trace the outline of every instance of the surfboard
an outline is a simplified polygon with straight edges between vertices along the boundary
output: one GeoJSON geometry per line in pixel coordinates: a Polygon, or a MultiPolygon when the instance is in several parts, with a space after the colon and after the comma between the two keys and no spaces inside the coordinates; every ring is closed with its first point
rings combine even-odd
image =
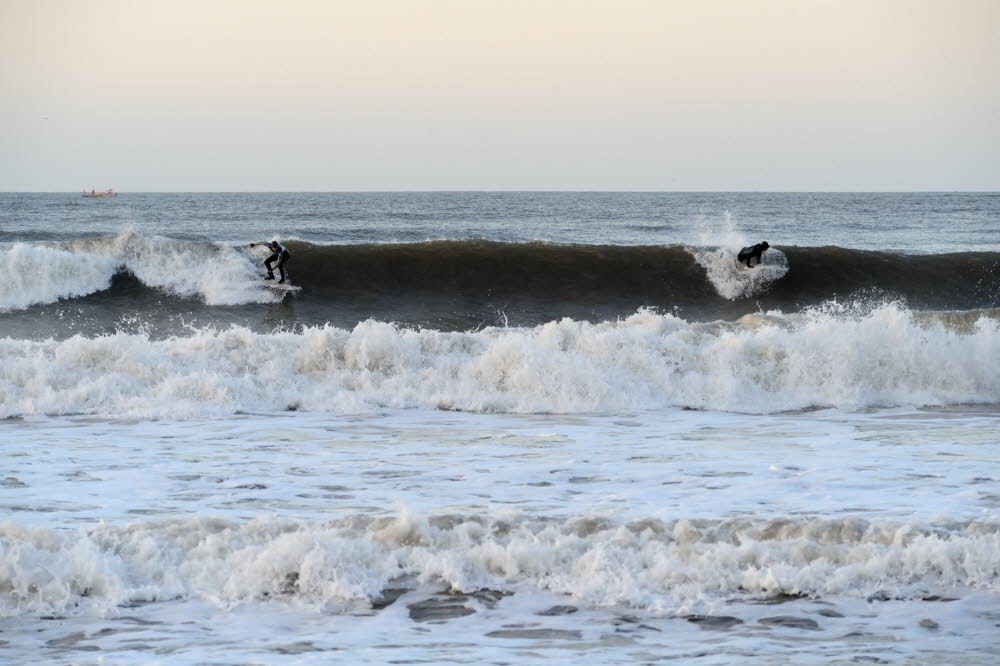
{"type": "Polygon", "coordinates": [[[275,290],[282,291],[290,292],[301,291],[301,287],[287,283],[279,283],[265,280],[264,285],[275,290]]]}

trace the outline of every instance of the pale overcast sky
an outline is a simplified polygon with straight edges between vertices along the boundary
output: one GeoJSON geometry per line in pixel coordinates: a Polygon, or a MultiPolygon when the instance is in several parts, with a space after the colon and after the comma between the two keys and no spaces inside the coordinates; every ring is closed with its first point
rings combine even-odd
{"type": "Polygon", "coordinates": [[[0,0],[0,190],[68,191],[112,186],[123,191],[377,190],[939,190],[1000,188],[1000,0],[596,0],[110,1],[0,0]]]}

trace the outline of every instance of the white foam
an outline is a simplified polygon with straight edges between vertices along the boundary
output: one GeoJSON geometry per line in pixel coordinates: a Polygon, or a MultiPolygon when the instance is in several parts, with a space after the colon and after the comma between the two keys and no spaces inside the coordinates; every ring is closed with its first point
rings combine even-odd
{"type": "Polygon", "coordinates": [[[155,236],[144,236],[131,229],[110,238],[85,239],[62,243],[25,244],[17,243],[0,251],[0,262],[6,271],[0,289],[0,310],[21,309],[37,304],[51,303],[60,299],[86,295],[109,287],[112,277],[120,270],[126,270],[145,284],[182,296],[202,298],[208,305],[227,305],[278,300],[276,296],[262,287],[256,258],[247,250],[239,250],[224,244],[184,241],[155,236]]]}
{"type": "Polygon", "coordinates": [[[491,328],[470,333],[404,329],[385,322],[365,321],[350,331],[330,326],[267,335],[236,327],[222,331],[206,329],[164,340],[123,333],[92,338],[77,336],[61,341],[0,340],[0,415],[84,413],[178,417],[291,408],[342,413],[368,413],[383,408],[427,407],[479,412],[529,413],[611,412],[679,406],[753,413],[828,406],[849,407],[1000,402],[996,368],[1000,362],[1000,322],[984,317],[962,334],[935,321],[916,320],[912,312],[891,303],[863,313],[818,310],[802,315],[751,315],[735,323],[692,324],[673,316],[642,311],[622,321],[594,324],[566,319],[532,328],[491,328]]]}
{"type": "Polygon", "coordinates": [[[367,602],[399,576],[414,575],[418,583],[443,582],[455,590],[473,591],[480,588],[548,590],[592,606],[626,605],[666,613],[708,600],[787,594],[865,596],[882,593],[910,599],[945,588],[1000,592],[995,560],[1000,548],[1000,526],[980,522],[940,526],[855,519],[752,519],[721,521],[651,520],[622,523],[581,515],[565,520],[415,516],[404,507],[395,518],[352,517],[324,524],[269,518],[238,522],[200,517],[71,531],[27,527],[11,523],[0,524],[0,615],[87,610],[106,612],[125,602],[199,598],[225,608],[244,601],[293,600],[335,611],[367,602]]]}
{"type": "Polygon", "coordinates": [[[81,296],[108,288],[119,263],[112,257],[89,253],[75,253],[61,248],[21,243],[16,243],[0,250],[0,311],[26,308],[36,304],[52,303],[60,299],[81,296]]]}
{"type": "Polygon", "coordinates": [[[686,248],[698,264],[706,270],[707,277],[719,295],[730,300],[749,297],[764,292],[772,283],[785,275],[788,270],[787,257],[779,250],[770,247],[761,257],[761,262],[750,269],[736,261],[741,249],[757,242],[751,242],[737,227],[730,213],[726,211],[721,226],[711,224],[705,219],[699,220],[698,237],[695,244],[686,248]]]}
{"type": "Polygon", "coordinates": [[[200,296],[208,305],[227,305],[274,300],[274,296],[262,288],[259,274],[248,254],[222,243],[209,243],[179,240],[156,236],[144,236],[132,230],[127,230],[110,239],[84,240],[74,241],[68,244],[73,249],[96,253],[116,260],[144,284],[184,296],[200,296]]]}

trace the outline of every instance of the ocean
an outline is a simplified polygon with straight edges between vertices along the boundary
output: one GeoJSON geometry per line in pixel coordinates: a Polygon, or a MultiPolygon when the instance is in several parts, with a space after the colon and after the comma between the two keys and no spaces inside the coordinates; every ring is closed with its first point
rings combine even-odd
{"type": "Polygon", "coordinates": [[[9,663],[584,663],[995,663],[1000,613],[1000,199],[998,193],[122,193],[117,199],[84,199],[78,194],[0,193],[0,658],[9,663]],[[284,294],[263,286],[263,249],[248,244],[273,239],[287,245],[289,278],[302,292],[284,294]],[[739,248],[767,240],[772,247],[753,270],[735,263],[739,248]]]}

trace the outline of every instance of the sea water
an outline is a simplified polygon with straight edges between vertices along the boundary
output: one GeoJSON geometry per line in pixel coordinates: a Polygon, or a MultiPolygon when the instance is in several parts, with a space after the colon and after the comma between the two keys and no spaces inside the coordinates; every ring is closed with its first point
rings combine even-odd
{"type": "Polygon", "coordinates": [[[782,662],[993,663],[1000,616],[1000,365],[998,196],[989,194],[444,194],[132,195],[96,202],[69,195],[2,195],[0,329],[0,657],[13,663],[471,663],[782,662]],[[290,277],[304,292],[282,298],[259,285],[262,256],[247,244],[272,238],[288,242],[290,277]],[[734,267],[735,251],[764,239],[773,245],[759,269],[734,267]]]}

